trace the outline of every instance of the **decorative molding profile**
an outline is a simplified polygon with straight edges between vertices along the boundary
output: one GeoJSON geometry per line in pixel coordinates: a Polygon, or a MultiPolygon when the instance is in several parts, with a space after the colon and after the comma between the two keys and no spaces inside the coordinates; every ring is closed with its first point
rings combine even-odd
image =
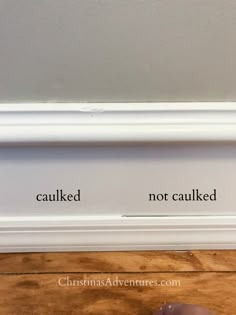
{"type": "MultiPolygon", "coordinates": [[[[236,103],[181,103],[171,104],[167,103],[127,104],[93,104],[0,104],[0,146],[26,144],[32,146],[46,144],[63,146],[69,143],[78,145],[103,143],[109,145],[115,145],[119,143],[136,143],[165,142],[169,143],[186,141],[195,142],[215,142],[236,141],[236,103]]],[[[12,217],[8,214],[0,217],[0,252],[35,251],[113,250],[164,249],[236,249],[236,216],[162,216],[144,217],[100,216],[48,216],[44,215],[28,217],[24,216],[12,217]]]]}
{"type": "Polygon", "coordinates": [[[161,142],[184,141],[236,141],[236,103],[157,103],[111,104],[90,104],[0,104],[0,144],[26,143],[35,145],[45,143],[53,144],[74,143],[80,144],[95,143],[107,143],[111,144],[131,142],[161,142]]]}
{"type": "Polygon", "coordinates": [[[70,217],[56,217],[30,217],[6,218],[0,220],[1,225],[0,238],[0,252],[7,252],[30,251],[59,251],[122,250],[169,249],[173,250],[204,249],[236,249],[236,216],[211,216],[153,217],[142,217],[136,218],[112,216],[70,217]]]}

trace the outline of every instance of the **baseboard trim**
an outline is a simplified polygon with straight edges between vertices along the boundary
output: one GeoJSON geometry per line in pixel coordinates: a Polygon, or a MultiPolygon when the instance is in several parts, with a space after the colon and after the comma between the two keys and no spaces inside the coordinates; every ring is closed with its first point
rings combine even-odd
{"type": "Polygon", "coordinates": [[[209,216],[153,217],[131,218],[115,216],[68,217],[63,216],[59,217],[11,217],[5,217],[0,220],[0,252],[16,252],[59,251],[126,250],[146,250],[151,249],[160,250],[169,249],[174,250],[203,249],[236,249],[236,216],[209,216]]]}
{"type": "MultiPolygon", "coordinates": [[[[101,104],[97,103],[63,104],[0,104],[0,146],[11,146],[16,149],[29,145],[33,147],[43,145],[50,146],[58,145],[63,148],[67,145],[94,145],[105,144],[110,146],[120,144],[158,143],[187,142],[194,143],[201,142],[221,144],[225,142],[236,141],[236,103],[213,103],[165,103],[101,104]]],[[[77,216],[53,216],[47,215],[45,210],[40,217],[25,217],[24,209],[17,206],[12,213],[22,213],[22,217],[10,217],[9,212],[2,210],[0,220],[0,252],[35,251],[114,250],[161,249],[236,249],[236,216],[167,216],[145,217],[93,216],[89,217],[77,216]]],[[[112,213],[109,206],[105,213],[112,213]]],[[[121,208],[115,213],[124,213],[121,208]]],[[[228,213],[222,209],[221,214],[228,213]]],[[[2,186],[7,183],[3,181],[2,186]]]]}

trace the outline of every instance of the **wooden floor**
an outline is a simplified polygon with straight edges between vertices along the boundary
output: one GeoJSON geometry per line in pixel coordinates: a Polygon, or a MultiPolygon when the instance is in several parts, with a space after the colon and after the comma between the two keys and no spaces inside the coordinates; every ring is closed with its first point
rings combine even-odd
{"type": "Polygon", "coordinates": [[[90,253],[0,254],[0,315],[41,315],[45,314],[56,315],[94,314],[99,315],[115,314],[120,315],[151,315],[154,309],[159,307],[166,302],[180,302],[200,304],[207,307],[219,315],[230,315],[235,314],[236,304],[236,251],[196,251],[192,252],[140,252],[90,253]]]}

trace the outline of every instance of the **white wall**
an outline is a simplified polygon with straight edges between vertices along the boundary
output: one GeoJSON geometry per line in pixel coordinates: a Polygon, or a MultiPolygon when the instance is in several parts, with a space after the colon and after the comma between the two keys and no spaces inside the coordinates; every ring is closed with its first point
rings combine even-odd
{"type": "Polygon", "coordinates": [[[128,146],[70,147],[28,147],[0,148],[0,169],[1,179],[0,202],[0,222],[2,217],[25,216],[45,216],[102,215],[171,215],[175,216],[184,215],[215,215],[224,216],[236,214],[235,193],[235,186],[236,170],[235,166],[236,156],[236,147],[229,144],[222,145],[188,145],[187,144],[168,144],[152,146],[128,146]],[[64,193],[70,194],[76,194],[79,188],[81,191],[81,202],[38,202],[35,197],[39,194],[53,194],[58,189],[63,189],[64,193]],[[216,201],[173,201],[171,197],[174,193],[192,193],[192,189],[199,189],[199,193],[212,194],[214,189],[218,190],[216,201]],[[149,201],[149,193],[160,194],[169,193],[169,201],[149,201]]]}
{"type": "Polygon", "coordinates": [[[0,0],[0,101],[114,101],[197,100],[236,100],[236,0],[0,0]]]}

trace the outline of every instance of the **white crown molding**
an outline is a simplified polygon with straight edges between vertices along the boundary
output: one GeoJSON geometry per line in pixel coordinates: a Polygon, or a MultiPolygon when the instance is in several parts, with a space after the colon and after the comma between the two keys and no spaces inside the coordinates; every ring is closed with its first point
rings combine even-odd
{"type": "Polygon", "coordinates": [[[113,216],[70,217],[62,216],[54,216],[52,217],[17,217],[0,219],[0,252],[7,252],[30,251],[66,251],[83,250],[87,251],[92,250],[134,250],[157,249],[185,250],[192,249],[236,249],[236,216],[227,216],[223,217],[219,216],[194,216],[170,217],[132,218],[113,216]]]}
{"type": "Polygon", "coordinates": [[[75,143],[79,144],[94,143],[109,143],[110,145],[120,143],[189,141],[236,141],[236,103],[165,103],[103,104],[96,103],[90,104],[0,104],[0,144],[33,144],[35,145],[44,143],[55,144],[75,143]]]}

